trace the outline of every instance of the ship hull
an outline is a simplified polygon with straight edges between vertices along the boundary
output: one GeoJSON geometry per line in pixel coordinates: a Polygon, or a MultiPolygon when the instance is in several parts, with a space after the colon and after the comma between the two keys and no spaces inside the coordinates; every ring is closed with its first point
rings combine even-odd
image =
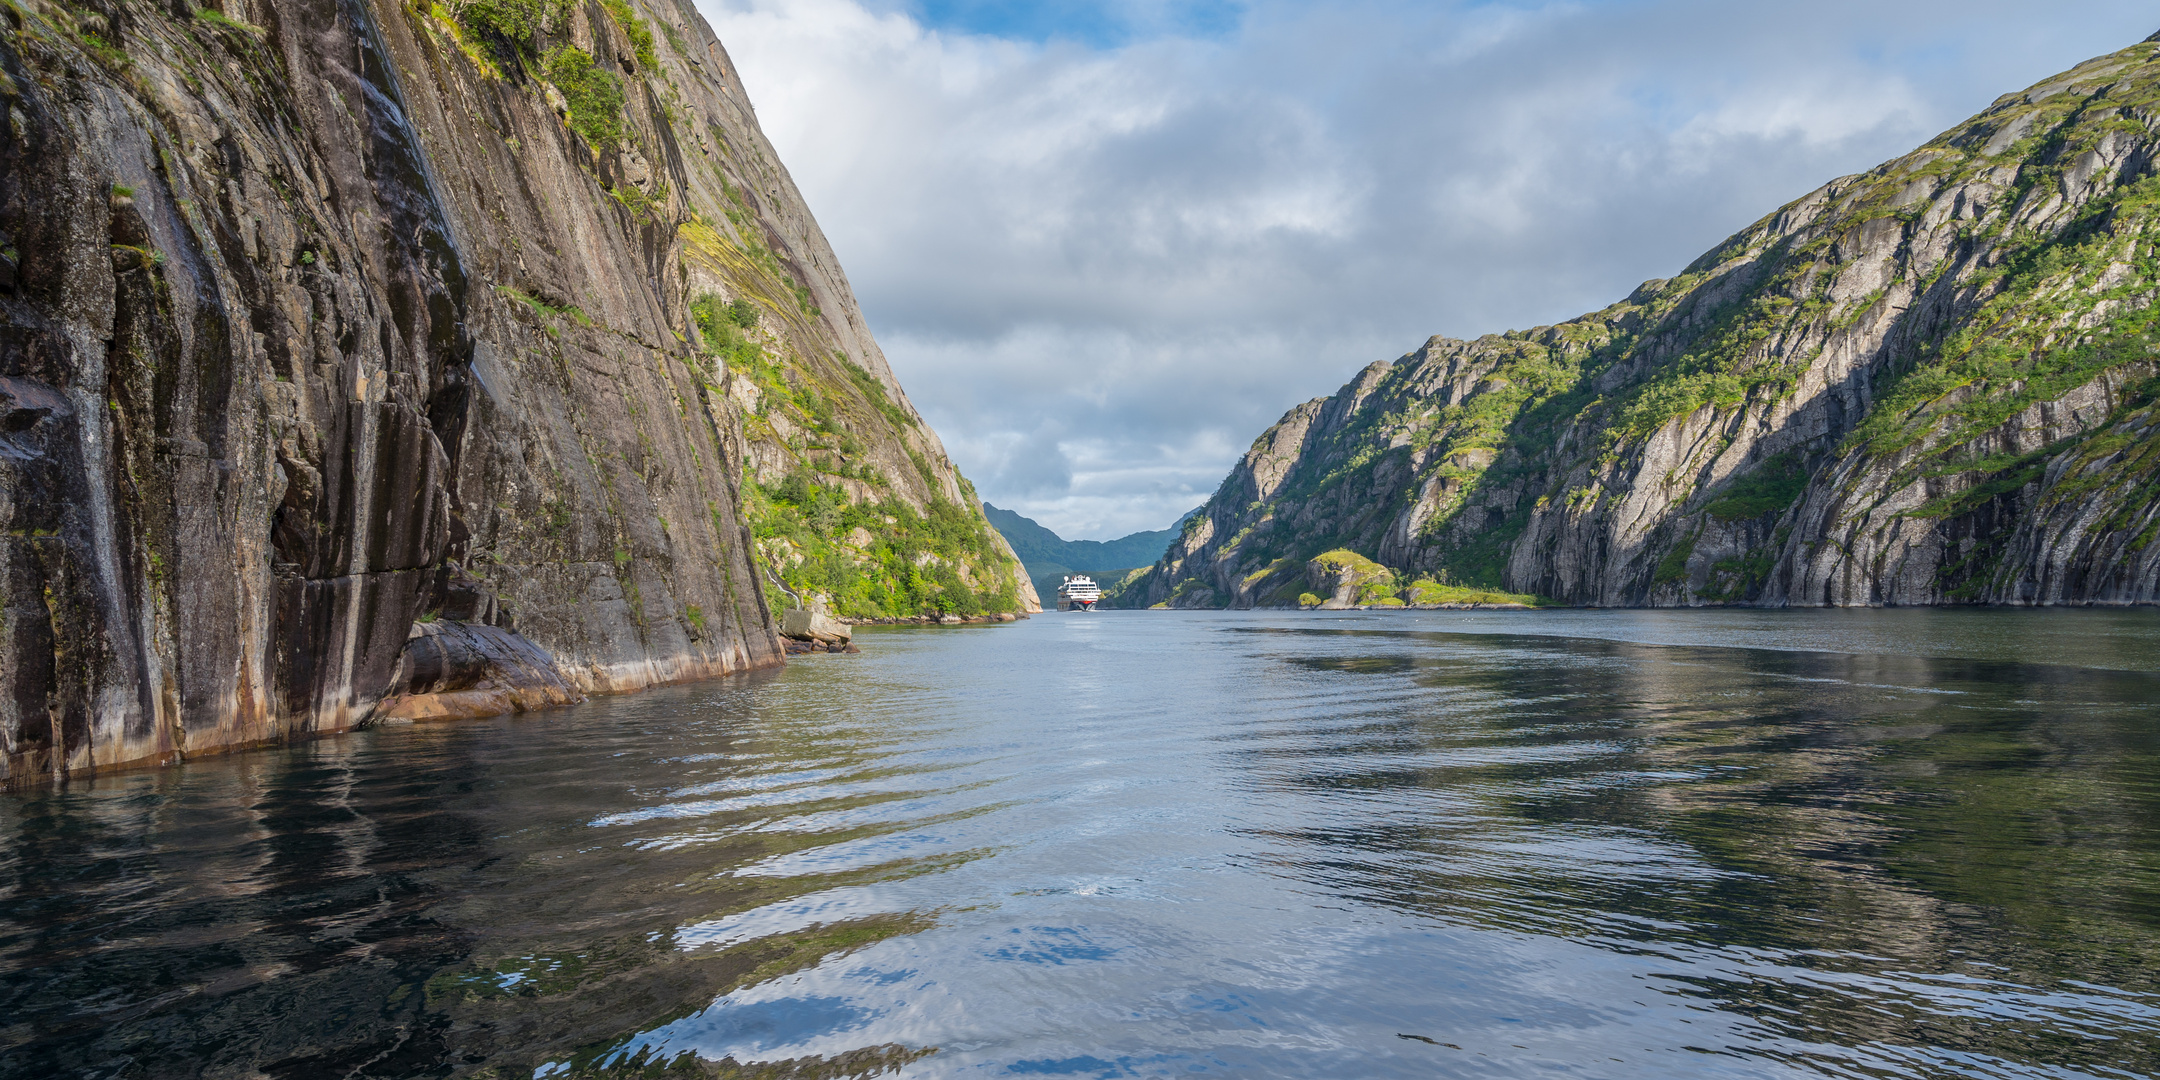
{"type": "Polygon", "coordinates": [[[1102,597],[1100,589],[1091,578],[1083,575],[1069,575],[1057,591],[1057,611],[1091,611],[1102,597]]]}

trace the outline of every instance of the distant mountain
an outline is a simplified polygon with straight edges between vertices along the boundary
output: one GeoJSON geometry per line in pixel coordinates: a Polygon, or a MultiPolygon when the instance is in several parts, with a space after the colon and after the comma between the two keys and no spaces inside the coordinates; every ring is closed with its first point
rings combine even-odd
{"type": "Polygon", "coordinates": [[[1020,514],[983,503],[984,515],[1016,551],[1041,596],[1052,597],[1064,574],[1081,573],[1099,577],[1151,565],[1162,558],[1171,541],[1179,535],[1180,526],[1199,509],[1187,513],[1167,529],[1134,533],[1111,541],[1065,540],[1049,529],[1020,514]]]}

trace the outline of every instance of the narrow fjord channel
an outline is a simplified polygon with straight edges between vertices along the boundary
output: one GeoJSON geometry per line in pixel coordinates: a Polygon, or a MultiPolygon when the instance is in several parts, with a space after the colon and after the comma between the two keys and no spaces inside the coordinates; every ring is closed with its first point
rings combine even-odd
{"type": "Polygon", "coordinates": [[[0,1077],[845,1076],[2136,1077],[2160,1073],[2160,612],[1901,611],[1051,615],[996,629],[865,631],[864,653],[513,719],[395,727],[0,797],[0,1077]]]}

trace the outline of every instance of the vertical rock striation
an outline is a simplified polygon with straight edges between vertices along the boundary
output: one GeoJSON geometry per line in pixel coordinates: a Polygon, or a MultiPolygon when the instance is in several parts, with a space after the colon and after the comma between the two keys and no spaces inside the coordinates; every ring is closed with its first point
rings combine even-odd
{"type": "Polygon", "coordinates": [[[0,563],[0,778],[12,780],[185,755],[364,724],[388,698],[400,716],[452,715],[549,703],[782,662],[740,482],[757,443],[734,388],[747,378],[699,337],[699,296],[766,297],[765,350],[846,370],[858,410],[908,419],[906,435],[866,435],[864,455],[928,456],[913,479],[963,498],[960,481],[871,341],[831,251],[760,133],[725,54],[688,2],[530,0],[417,6],[380,0],[230,0],[208,7],[144,0],[14,0],[0,7],[0,563]]]}
{"type": "Polygon", "coordinates": [[[1399,361],[1374,364],[1333,396],[1299,405],[1261,436],[1161,562],[1123,594],[1154,606],[1244,606],[1285,602],[1292,568],[1325,549],[1345,547],[1418,579],[1500,587],[1586,605],[2128,604],[2160,602],[2160,383],[2154,379],[2160,354],[2160,36],[2018,92],[1904,158],[1828,184],[1750,226],[1670,280],[1651,281],[1611,308],[1564,323],[1465,341],[1437,337],[1399,361]]]}

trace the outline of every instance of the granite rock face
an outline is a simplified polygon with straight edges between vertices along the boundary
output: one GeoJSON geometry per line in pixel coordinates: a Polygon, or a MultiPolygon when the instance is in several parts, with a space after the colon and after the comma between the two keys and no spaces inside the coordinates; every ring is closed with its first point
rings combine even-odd
{"type": "Polygon", "coordinates": [[[2160,174],[2160,43],[2146,41],[2009,96],[1920,149],[1866,174],[1836,180],[1751,225],[1672,279],[1647,282],[1620,304],[1563,324],[1463,341],[1436,337],[1408,356],[1370,366],[1334,395],[1297,406],[1261,436],[1148,577],[1123,591],[1148,606],[1246,606],[1271,602],[1248,586],[1279,562],[1345,547],[1420,581],[1503,588],[1584,605],[2130,604],[2160,602],[2160,381],[2160,174]]]}
{"type": "Polygon", "coordinates": [[[688,2],[409,5],[377,0],[227,0],[205,7],[141,0],[23,0],[0,9],[0,661],[0,778],[10,781],[195,754],[359,725],[378,715],[465,715],[486,702],[522,708],[782,662],[783,651],[744,506],[743,477],[760,444],[738,389],[748,379],[704,343],[694,309],[701,296],[764,297],[766,350],[844,370],[854,411],[909,420],[905,437],[865,433],[859,453],[905,463],[917,488],[967,495],[865,330],[838,264],[759,130],[725,53],[688,2]],[[527,8],[540,13],[528,27],[500,21],[527,8]]]}

